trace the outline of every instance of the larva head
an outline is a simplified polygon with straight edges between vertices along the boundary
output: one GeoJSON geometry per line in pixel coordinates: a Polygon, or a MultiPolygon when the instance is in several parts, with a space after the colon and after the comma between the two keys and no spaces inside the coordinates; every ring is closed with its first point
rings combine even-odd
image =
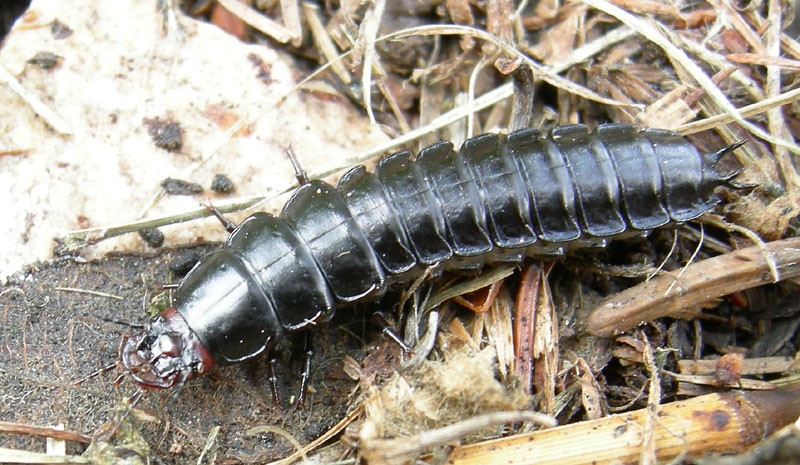
{"type": "Polygon", "coordinates": [[[204,373],[214,365],[211,356],[194,333],[174,308],[171,308],[149,322],[143,333],[128,338],[124,343],[121,355],[122,364],[136,383],[148,388],[170,388],[174,386],[181,388],[186,381],[204,373]]]}

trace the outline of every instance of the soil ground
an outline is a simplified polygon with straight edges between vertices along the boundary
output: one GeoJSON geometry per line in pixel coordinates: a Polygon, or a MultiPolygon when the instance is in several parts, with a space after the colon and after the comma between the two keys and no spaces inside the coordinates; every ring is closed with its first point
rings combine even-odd
{"type": "MultiPolygon", "coordinates": [[[[1,325],[0,336],[0,420],[41,426],[63,423],[66,430],[90,435],[115,417],[114,412],[136,387],[126,380],[117,389],[111,385],[119,369],[73,387],[72,382],[101,367],[116,362],[123,335],[137,330],[108,320],[142,323],[148,319],[145,308],[150,296],[160,291],[160,284],[172,281],[168,265],[182,255],[203,249],[170,250],[151,256],[119,256],[83,263],[67,259],[33,266],[13,278],[7,287],[0,288],[1,325]],[[69,288],[111,294],[114,298],[56,289],[69,288]]],[[[361,342],[347,333],[359,334],[364,326],[350,318],[348,332],[337,322],[313,332],[312,386],[315,392],[309,395],[305,410],[287,406],[288,400],[299,391],[304,335],[298,335],[277,350],[278,385],[282,406],[273,405],[266,358],[239,365],[217,368],[208,376],[190,382],[173,403],[168,403],[172,391],[149,391],[132,415],[154,455],[167,463],[185,463],[197,460],[214,425],[221,427],[212,452],[217,454],[217,463],[263,461],[282,458],[295,450],[287,440],[270,434],[246,436],[247,428],[266,425],[281,428],[304,444],[321,435],[345,415],[347,399],[355,384],[341,370],[343,353],[356,357],[363,352],[361,342]]],[[[45,440],[18,435],[0,435],[1,446],[29,450],[43,450],[45,440]]],[[[67,453],[81,453],[83,446],[71,442],[67,453]]]]}

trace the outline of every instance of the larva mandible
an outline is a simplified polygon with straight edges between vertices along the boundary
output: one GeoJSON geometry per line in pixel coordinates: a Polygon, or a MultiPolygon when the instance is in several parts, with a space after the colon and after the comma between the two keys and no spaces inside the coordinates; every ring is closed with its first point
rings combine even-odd
{"type": "Polygon", "coordinates": [[[738,186],[732,179],[739,173],[719,174],[714,168],[718,160],[740,144],[705,155],[675,132],[608,123],[590,133],[583,124],[557,127],[544,137],[538,129],[526,129],[506,135],[486,134],[467,140],[457,153],[450,142],[441,142],[421,150],[413,162],[408,151],[382,158],[373,174],[360,165],[345,174],[336,188],[317,179],[298,188],[278,216],[257,212],[238,225],[222,248],[203,257],[182,281],[175,294],[174,306],[148,322],[144,332],[126,339],[120,359],[132,378],[146,388],[167,388],[178,385],[220,363],[237,363],[265,353],[285,332],[296,331],[330,318],[337,308],[380,295],[391,285],[407,282],[424,267],[443,262],[448,269],[476,270],[486,265],[519,263],[526,257],[693,220],[720,202],[713,192],[718,185],[738,186]]]}

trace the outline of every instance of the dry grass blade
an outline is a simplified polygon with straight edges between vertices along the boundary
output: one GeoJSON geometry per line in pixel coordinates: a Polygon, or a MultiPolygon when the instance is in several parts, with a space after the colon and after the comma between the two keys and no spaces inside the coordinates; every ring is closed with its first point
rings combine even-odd
{"type": "Polygon", "coordinates": [[[13,463],[22,464],[45,464],[49,465],[64,464],[85,464],[92,463],[90,459],[79,456],[57,456],[41,453],[31,452],[6,448],[0,448],[0,462],[9,464],[13,463]]]}
{"type": "Polygon", "coordinates": [[[554,72],[560,72],[567,69],[572,66],[585,61],[614,45],[630,38],[637,33],[626,26],[622,26],[612,30],[597,39],[594,40],[572,50],[570,54],[562,60],[554,62],[550,66],[554,72]]]}
{"type": "Polygon", "coordinates": [[[555,398],[557,388],[559,360],[559,342],[558,319],[549,283],[547,278],[553,267],[552,263],[545,265],[540,276],[541,282],[538,288],[539,295],[536,300],[536,305],[534,310],[532,359],[533,365],[533,392],[542,398],[539,405],[542,410],[549,414],[555,414],[556,405],[555,398]]]}
{"type": "Polygon", "coordinates": [[[513,90],[511,84],[505,84],[494,89],[482,95],[466,105],[459,106],[437,117],[427,124],[419,127],[403,135],[393,139],[383,144],[378,145],[360,154],[353,161],[364,161],[390,150],[418,139],[452,123],[466,117],[471,114],[489,107],[504,99],[512,96],[513,90]]]}
{"type": "MultiPolygon", "coordinates": [[[[679,382],[707,386],[719,387],[720,385],[717,379],[713,376],[687,375],[665,372],[679,382]]],[[[772,390],[776,389],[776,385],[770,382],[750,379],[738,379],[735,386],[742,389],[757,390],[772,390]]]]}
{"type": "Polygon", "coordinates": [[[515,268],[509,267],[499,267],[482,274],[476,278],[464,281],[450,287],[435,292],[426,303],[424,310],[427,311],[437,307],[446,301],[458,296],[484,288],[513,274],[515,268]]]}
{"type": "Polygon", "coordinates": [[[581,400],[588,419],[593,420],[600,419],[608,414],[605,402],[605,398],[602,392],[602,388],[592,372],[591,369],[583,358],[579,358],[576,362],[576,367],[578,371],[579,380],[581,391],[581,400]]]}
{"type": "Polygon", "coordinates": [[[533,378],[533,363],[535,310],[539,307],[538,299],[542,298],[543,293],[539,289],[542,284],[541,276],[542,272],[538,266],[531,265],[524,270],[520,279],[520,287],[516,299],[516,313],[514,322],[515,362],[515,371],[522,381],[525,391],[529,393],[533,378]]]}
{"type": "MultiPolygon", "coordinates": [[[[789,371],[792,367],[794,360],[789,357],[762,357],[764,358],[744,359],[741,371],[741,375],[762,375],[772,373],[781,373],[789,371]]],[[[712,375],[717,369],[717,360],[678,360],[678,366],[681,374],[690,375],[712,375]]]]}
{"type": "Polygon", "coordinates": [[[491,307],[502,286],[502,281],[497,281],[485,287],[459,296],[455,296],[452,301],[476,313],[482,313],[488,311],[491,307]]]}
{"type": "MultiPolygon", "coordinates": [[[[204,218],[211,215],[206,207],[174,215],[155,218],[148,218],[120,225],[85,229],[72,231],[63,236],[56,239],[59,244],[57,253],[68,253],[89,245],[95,244],[103,240],[144,229],[152,228],[204,218]]],[[[227,203],[215,204],[215,208],[220,212],[225,213],[242,210],[256,205],[265,200],[265,197],[257,197],[243,198],[227,203]]]]}
{"type": "Polygon", "coordinates": [[[291,42],[294,47],[298,47],[301,45],[303,38],[302,24],[300,18],[300,10],[298,6],[298,0],[281,0],[281,10],[283,23],[292,36],[291,42]]]}
{"type": "Polygon", "coordinates": [[[225,8],[249,25],[280,42],[286,43],[292,40],[298,40],[300,37],[297,32],[289,29],[265,16],[260,12],[237,0],[220,0],[219,3],[225,8]]]}
{"type": "Polygon", "coordinates": [[[375,47],[376,38],[382,15],[386,4],[386,0],[376,0],[361,25],[361,32],[359,38],[359,43],[363,44],[362,90],[364,101],[364,106],[367,110],[371,123],[376,124],[371,101],[371,81],[373,63],[377,58],[375,47]]]}
{"type": "Polygon", "coordinates": [[[305,456],[338,434],[358,417],[363,413],[363,407],[359,406],[352,411],[344,418],[326,432],[316,439],[286,458],[271,463],[268,465],[288,465],[305,456]]]}
{"type": "Polygon", "coordinates": [[[33,110],[38,115],[51,127],[60,134],[68,136],[74,133],[68,123],[59,116],[36,96],[32,93],[27,91],[14,76],[11,75],[4,67],[0,66],[0,84],[3,84],[9,88],[27,103],[33,110]]]}
{"type": "Polygon", "coordinates": [[[501,286],[499,295],[496,296],[487,314],[486,332],[490,345],[494,346],[497,354],[498,365],[502,379],[507,379],[509,373],[514,369],[514,350],[512,324],[513,301],[508,291],[505,286],[501,286]]]}
{"type": "MultiPolygon", "coordinates": [[[[772,108],[779,107],[800,100],[800,87],[744,107],[740,108],[740,114],[744,117],[751,117],[765,112],[772,108]]],[[[692,134],[714,128],[727,123],[733,122],[734,118],[728,114],[722,114],[711,117],[679,126],[675,130],[681,134],[685,135],[692,134]]]]}
{"type": "MultiPolygon", "coordinates": [[[[302,6],[305,17],[308,24],[314,41],[321,53],[329,64],[322,67],[325,68],[329,65],[338,78],[347,86],[352,82],[352,78],[337,53],[335,45],[333,41],[327,32],[320,18],[319,7],[305,1],[302,6]]],[[[312,77],[317,75],[319,73],[313,73],[312,77]]],[[[307,81],[307,79],[299,84],[300,85],[307,81]]]]}
{"type": "Polygon", "coordinates": [[[800,70],[800,61],[785,58],[749,53],[739,53],[735,54],[730,54],[726,55],[726,58],[731,61],[737,63],[766,66],[774,65],[780,68],[796,70],[800,70]]]}
{"type": "MultiPolygon", "coordinates": [[[[212,428],[207,437],[203,448],[199,457],[198,458],[197,463],[202,463],[205,456],[212,451],[221,427],[218,425],[212,428]]],[[[213,456],[210,461],[214,461],[213,456]]]]}
{"type": "Polygon", "coordinates": [[[442,445],[488,426],[517,422],[532,422],[546,426],[555,426],[555,419],[539,413],[518,411],[520,412],[498,412],[477,416],[452,425],[422,433],[416,436],[393,439],[371,439],[361,444],[360,451],[362,455],[368,462],[377,463],[387,463],[398,460],[404,461],[404,457],[416,454],[434,446],[442,445]]]}
{"type": "Polygon", "coordinates": [[[62,287],[54,287],[53,289],[58,291],[71,292],[81,293],[112,299],[120,301],[123,300],[122,297],[111,294],[100,292],[82,289],[67,287],[62,287]]]}
{"type": "Polygon", "coordinates": [[[644,418],[643,443],[641,449],[641,456],[640,463],[644,465],[654,464],[657,460],[658,439],[655,426],[659,415],[661,412],[661,383],[658,369],[655,363],[653,348],[644,332],[640,332],[643,348],[642,352],[643,362],[648,374],[648,401],[647,414],[644,418]]]}

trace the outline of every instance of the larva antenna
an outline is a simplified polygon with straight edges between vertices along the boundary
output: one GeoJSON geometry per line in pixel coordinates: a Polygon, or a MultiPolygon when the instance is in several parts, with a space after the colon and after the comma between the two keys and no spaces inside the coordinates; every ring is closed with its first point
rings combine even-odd
{"type": "Polygon", "coordinates": [[[105,367],[100,368],[79,379],[72,382],[72,386],[78,386],[87,381],[112,370],[118,366],[117,362],[112,364],[105,367]]]}

